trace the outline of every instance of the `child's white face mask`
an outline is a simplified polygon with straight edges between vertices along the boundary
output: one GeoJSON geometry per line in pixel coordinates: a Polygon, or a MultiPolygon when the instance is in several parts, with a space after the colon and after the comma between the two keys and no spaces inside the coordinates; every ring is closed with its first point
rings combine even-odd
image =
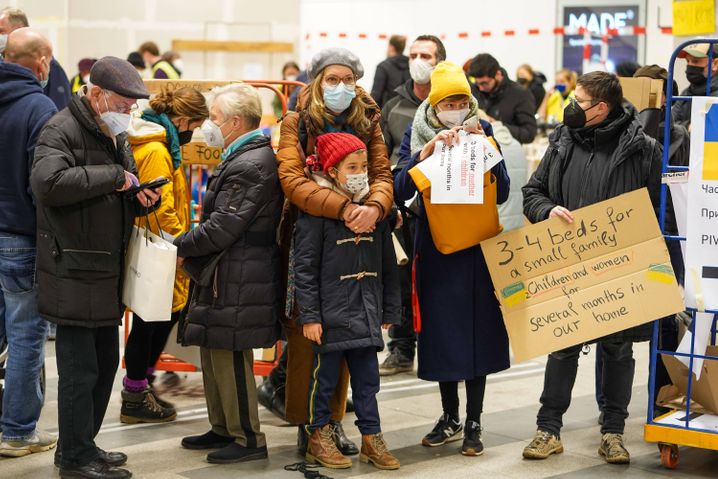
{"type": "Polygon", "coordinates": [[[344,175],[348,181],[343,186],[346,190],[348,192],[352,194],[357,194],[361,192],[368,187],[368,173],[361,173],[357,174],[348,174],[344,175]]]}

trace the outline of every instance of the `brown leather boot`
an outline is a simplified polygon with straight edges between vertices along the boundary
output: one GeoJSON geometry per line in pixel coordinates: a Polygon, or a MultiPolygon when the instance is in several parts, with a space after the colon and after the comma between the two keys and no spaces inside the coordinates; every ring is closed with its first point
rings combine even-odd
{"type": "Polygon", "coordinates": [[[363,435],[360,460],[365,463],[371,463],[379,469],[386,470],[395,470],[400,468],[400,463],[389,451],[385,442],[382,433],[371,435],[363,435]]]}
{"type": "Polygon", "coordinates": [[[318,463],[325,467],[335,469],[341,469],[350,468],[352,464],[351,460],[345,456],[338,450],[333,437],[334,428],[330,423],[316,430],[310,436],[305,457],[308,462],[313,463],[318,463]]]}

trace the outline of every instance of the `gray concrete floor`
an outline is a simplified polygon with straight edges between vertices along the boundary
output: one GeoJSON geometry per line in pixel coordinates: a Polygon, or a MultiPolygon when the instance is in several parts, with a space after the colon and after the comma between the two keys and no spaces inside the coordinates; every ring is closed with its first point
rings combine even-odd
{"type": "MultiPolygon", "coordinates": [[[[533,435],[545,363],[544,359],[519,364],[489,379],[483,419],[485,454],[477,459],[459,455],[460,442],[437,448],[425,448],[420,445],[421,437],[430,430],[440,413],[440,399],[436,384],[418,380],[414,374],[405,374],[383,379],[379,400],[382,424],[388,444],[403,464],[398,472],[379,471],[354,459],[354,467],[343,471],[321,471],[334,478],[377,477],[414,478],[460,478],[479,477],[529,479],[537,478],[672,477],[718,478],[718,453],[699,449],[682,448],[679,469],[670,472],[662,468],[657,447],[642,440],[647,401],[648,345],[636,345],[636,377],[626,430],[626,442],[633,459],[630,466],[609,466],[596,454],[600,439],[593,385],[593,353],[582,358],[571,407],[564,420],[563,440],[566,452],[543,461],[524,461],[520,453],[533,435]]],[[[221,466],[210,465],[204,460],[206,452],[183,450],[179,444],[182,436],[203,433],[208,429],[200,373],[184,374],[180,386],[166,391],[162,397],[177,404],[179,412],[176,422],[159,425],[123,425],[119,421],[121,379],[125,372],[120,369],[104,425],[97,439],[98,446],[108,450],[122,450],[129,455],[128,467],[138,478],[257,478],[302,479],[301,473],[284,471],[282,466],[300,461],[295,448],[296,428],[288,426],[261,407],[260,417],[269,445],[269,460],[237,465],[221,466]]],[[[0,459],[0,478],[27,479],[58,477],[51,452],[15,459],[0,459]]],[[[53,343],[47,343],[48,392],[40,427],[53,432],[57,431],[57,378],[53,343]]],[[[352,439],[360,440],[351,413],[344,421],[345,428],[352,439]]]]}

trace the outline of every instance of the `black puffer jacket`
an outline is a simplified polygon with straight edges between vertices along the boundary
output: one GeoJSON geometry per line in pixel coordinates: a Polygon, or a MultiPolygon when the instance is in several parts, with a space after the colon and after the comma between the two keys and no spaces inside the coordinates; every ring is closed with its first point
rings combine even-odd
{"type": "Polygon", "coordinates": [[[537,125],[535,117],[536,107],[533,94],[509,78],[503,69],[505,79],[495,92],[487,93],[482,92],[473,82],[471,86],[472,92],[479,103],[479,107],[492,117],[506,125],[514,138],[523,144],[532,142],[537,132],[537,125]]]}
{"type": "Polygon", "coordinates": [[[385,103],[396,95],[395,89],[410,79],[409,65],[409,61],[408,57],[402,54],[387,58],[377,66],[371,91],[371,96],[380,107],[384,107],[385,103]]]}
{"type": "Polygon", "coordinates": [[[44,318],[58,324],[76,326],[95,327],[119,325],[124,308],[121,302],[122,275],[124,266],[124,253],[135,216],[146,212],[135,199],[129,199],[114,190],[122,187],[125,181],[124,169],[137,174],[131,150],[124,133],[116,137],[116,144],[102,132],[87,100],[74,97],[67,107],[49,120],[38,138],[30,180],[32,189],[37,202],[37,278],[39,290],[39,311],[44,318]]]}
{"type": "MultiPolygon", "coordinates": [[[[578,134],[562,124],[551,134],[549,147],[537,169],[523,188],[524,200],[524,213],[531,223],[536,223],[547,219],[551,210],[559,204],[570,210],[600,202],[646,186],[656,213],[659,205],[662,163],[662,148],[659,143],[645,134],[636,116],[635,108],[624,102],[623,110],[604,126],[593,129],[593,139],[579,138],[578,134]],[[566,175],[575,175],[572,166],[574,162],[595,167],[580,180],[581,190],[568,193],[567,189],[576,187],[576,182],[564,182],[566,175]],[[575,200],[566,200],[569,195],[575,200]]],[[[649,340],[653,323],[648,323],[602,338],[612,342],[649,340]]]]}
{"type": "Polygon", "coordinates": [[[283,204],[283,197],[278,178],[276,160],[268,138],[262,137],[251,141],[241,147],[216,168],[209,180],[203,205],[201,224],[175,239],[179,256],[191,261],[223,253],[215,271],[213,284],[207,287],[195,286],[191,300],[184,333],[184,344],[235,351],[272,346],[279,339],[281,305],[279,248],[275,239],[283,204]]]}
{"type": "Polygon", "coordinates": [[[357,236],[340,221],[301,213],[296,223],[294,251],[294,263],[296,291],[296,299],[299,306],[298,324],[321,323],[323,328],[322,344],[316,348],[321,352],[327,352],[369,347],[383,348],[381,324],[399,324],[401,305],[399,280],[395,254],[391,238],[389,220],[384,220],[378,224],[375,232],[357,236]]]}

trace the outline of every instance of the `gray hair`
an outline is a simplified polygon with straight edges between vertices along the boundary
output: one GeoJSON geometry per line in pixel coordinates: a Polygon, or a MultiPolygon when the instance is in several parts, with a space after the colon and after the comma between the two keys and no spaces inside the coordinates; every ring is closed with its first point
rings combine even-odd
{"type": "Polygon", "coordinates": [[[29,23],[26,14],[21,10],[16,8],[10,7],[4,7],[0,12],[0,16],[6,16],[10,25],[11,25],[15,28],[28,27],[29,23]]]}
{"type": "Polygon", "coordinates": [[[217,104],[225,119],[226,120],[234,116],[240,116],[249,122],[250,126],[255,128],[259,126],[262,116],[262,106],[259,94],[255,88],[247,84],[240,83],[214,88],[212,92],[211,102],[217,104]]]}

